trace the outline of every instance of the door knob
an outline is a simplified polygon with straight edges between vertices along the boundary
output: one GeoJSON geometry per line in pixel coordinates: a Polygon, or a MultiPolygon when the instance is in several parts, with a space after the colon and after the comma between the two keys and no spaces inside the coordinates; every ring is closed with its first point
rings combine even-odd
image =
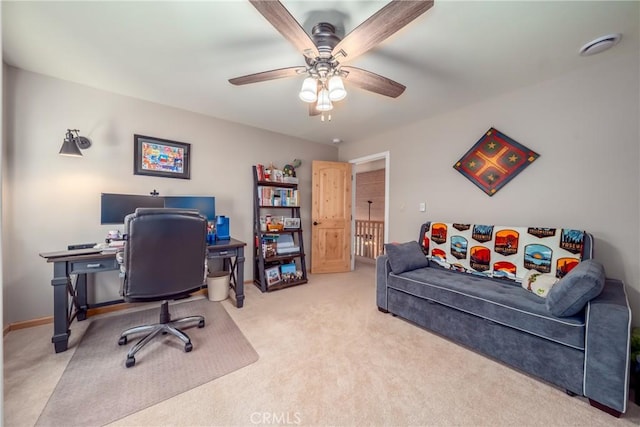
{"type": "Polygon", "coordinates": [[[315,225],[319,225],[320,223],[316,221],[313,222],[314,227],[315,225]]]}

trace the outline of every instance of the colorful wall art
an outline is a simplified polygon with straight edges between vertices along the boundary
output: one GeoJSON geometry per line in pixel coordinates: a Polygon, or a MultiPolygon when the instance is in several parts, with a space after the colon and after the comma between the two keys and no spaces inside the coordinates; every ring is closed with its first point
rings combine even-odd
{"type": "Polygon", "coordinates": [[[135,134],[134,137],[134,174],[139,175],[147,175],[173,178],[190,179],[190,157],[191,145],[187,143],[173,141],[135,134]]]}
{"type": "Polygon", "coordinates": [[[531,150],[491,127],[477,142],[453,167],[461,173],[488,195],[492,196],[518,174],[539,157],[539,154],[531,150]]]}

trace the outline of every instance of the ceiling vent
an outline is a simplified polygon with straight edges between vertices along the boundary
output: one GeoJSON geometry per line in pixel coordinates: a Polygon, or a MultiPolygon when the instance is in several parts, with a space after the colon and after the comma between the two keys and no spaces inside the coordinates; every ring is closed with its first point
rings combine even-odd
{"type": "Polygon", "coordinates": [[[598,53],[602,52],[612,47],[618,43],[621,38],[621,34],[610,34],[596,39],[584,45],[579,51],[581,56],[587,56],[594,55],[598,53]]]}

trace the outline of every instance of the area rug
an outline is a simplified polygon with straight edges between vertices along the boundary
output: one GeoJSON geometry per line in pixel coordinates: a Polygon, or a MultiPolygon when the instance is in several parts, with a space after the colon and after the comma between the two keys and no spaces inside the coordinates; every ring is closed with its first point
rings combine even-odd
{"type": "Polygon", "coordinates": [[[194,301],[170,304],[170,311],[173,318],[201,314],[205,316],[206,324],[204,328],[191,327],[184,329],[193,342],[193,350],[185,354],[183,344],[177,338],[168,336],[157,337],[136,355],[135,367],[125,368],[125,361],[128,350],[137,340],[134,336],[125,347],[117,344],[120,332],[131,326],[158,322],[159,304],[151,309],[97,319],[90,324],[38,420],[36,425],[104,425],[136,412],[246,366],[258,360],[258,355],[220,303],[200,298],[194,301]]]}

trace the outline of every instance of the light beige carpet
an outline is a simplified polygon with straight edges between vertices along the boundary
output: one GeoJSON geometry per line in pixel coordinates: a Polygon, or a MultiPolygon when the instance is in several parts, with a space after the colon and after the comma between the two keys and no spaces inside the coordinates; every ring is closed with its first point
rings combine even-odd
{"type": "MultiPolygon", "coordinates": [[[[253,285],[245,285],[245,306],[238,310],[230,299],[221,303],[260,356],[257,362],[113,422],[109,427],[154,426],[285,426],[477,426],[498,427],[527,426],[634,427],[640,425],[640,406],[630,402],[627,412],[620,420],[591,407],[585,398],[568,396],[561,390],[469,350],[398,318],[377,311],[375,297],[375,271],[373,266],[359,265],[353,273],[311,274],[308,284],[263,294],[253,285]]],[[[85,321],[72,324],[72,348],[67,352],[54,354],[51,342],[52,324],[9,332],[4,340],[4,426],[28,427],[34,424],[59,380],[86,326],[85,321]]],[[[91,425],[78,418],[74,424],[91,425]]]]}
{"type": "Polygon", "coordinates": [[[125,347],[117,344],[119,333],[129,327],[158,322],[159,307],[95,320],[89,326],[42,413],[38,420],[37,425],[103,425],[148,407],[241,368],[258,360],[258,355],[220,303],[200,299],[171,305],[170,309],[173,319],[196,314],[205,315],[206,324],[204,328],[191,327],[184,329],[191,339],[194,350],[185,354],[182,342],[170,335],[157,337],[136,354],[136,366],[129,368],[124,367],[127,351],[137,340],[134,336],[125,347]]]}

